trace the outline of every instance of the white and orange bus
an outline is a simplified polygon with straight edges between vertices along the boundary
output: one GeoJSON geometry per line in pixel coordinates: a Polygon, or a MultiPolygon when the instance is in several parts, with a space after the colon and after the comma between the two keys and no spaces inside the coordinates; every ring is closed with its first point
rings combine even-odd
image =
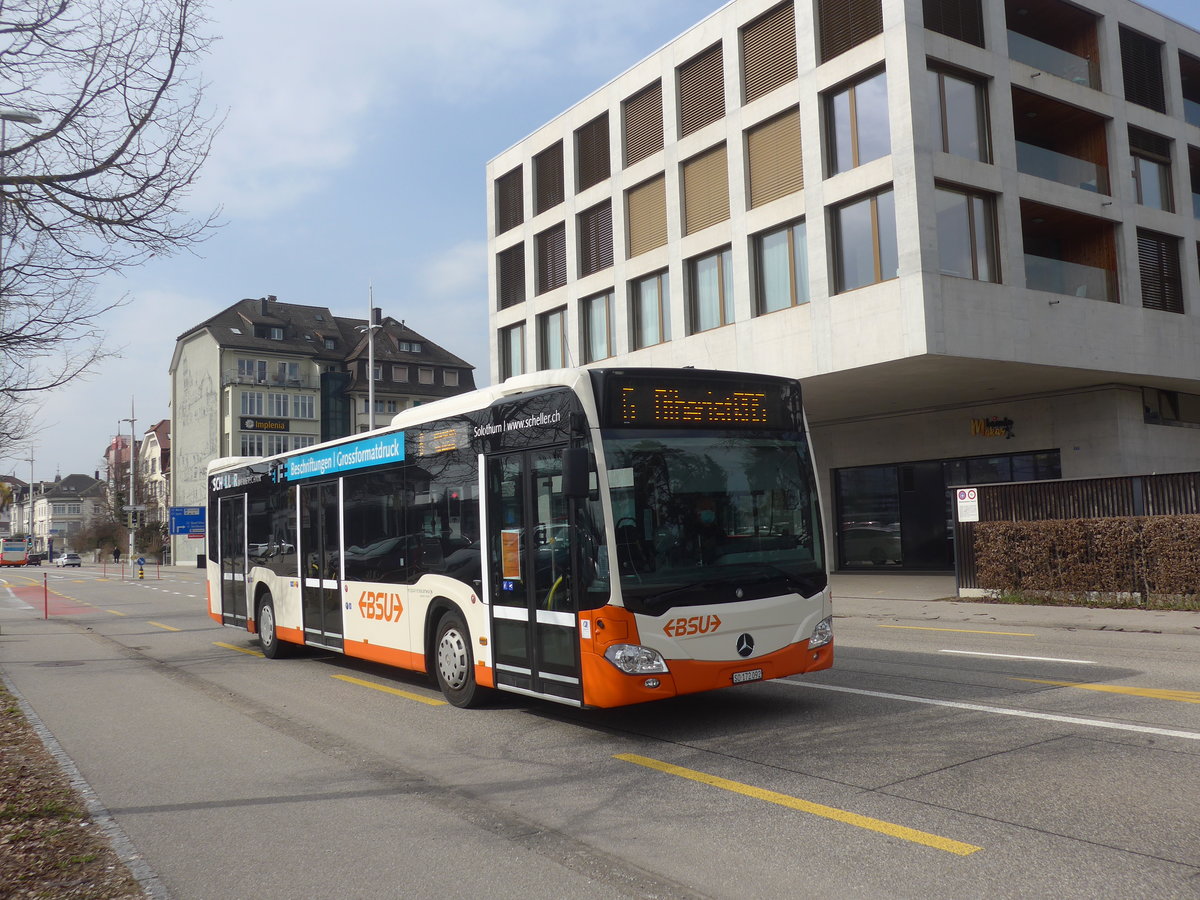
{"type": "Polygon", "coordinates": [[[267,658],[311,646],[431,674],[451,704],[474,707],[498,689],[584,707],[614,707],[823,669],[833,664],[831,607],[817,487],[798,382],[778,377],[687,369],[547,370],[401,412],[386,428],[268,458],[223,458],[208,465],[208,587],[210,616],[219,623],[256,632],[267,658]]]}
{"type": "Polygon", "coordinates": [[[4,538],[0,543],[0,566],[24,566],[28,564],[29,544],[24,538],[4,538]]]}

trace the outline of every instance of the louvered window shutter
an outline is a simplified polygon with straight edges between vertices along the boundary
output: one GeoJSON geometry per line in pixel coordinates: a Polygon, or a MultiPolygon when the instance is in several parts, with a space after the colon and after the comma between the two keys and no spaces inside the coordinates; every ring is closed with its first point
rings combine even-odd
{"type": "Polygon", "coordinates": [[[691,234],[711,225],[729,218],[729,200],[726,146],[722,145],[683,163],[684,200],[684,234],[691,234]]]}
{"type": "Polygon", "coordinates": [[[610,165],[608,113],[605,113],[576,130],[576,193],[580,192],[608,178],[611,174],[610,165]]]}
{"type": "Polygon", "coordinates": [[[555,206],[564,200],[563,151],[562,141],[558,141],[533,158],[534,180],[534,214],[539,214],[555,206]]]}
{"type": "Polygon", "coordinates": [[[611,201],[606,201],[581,213],[578,218],[580,276],[588,275],[613,265],[612,212],[611,201]]]}
{"type": "Polygon", "coordinates": [[[1121,27],[1119,31],[1125,98],[1129,101],[1160,112],[1165,112],[1165,94],[1161,58],[1161,44],[1152,39],[1121,27]]]}
{"type": "Polygon", "coordinates": [[[665,185],[665,177],[660,175],[633,188],[627,194],[627,216],[629,236],[629,258],[667,244],[667,227],[665,185]]]}
{"type": "Polygon", "coordinates": [[[504,309],[525,301],[525,279],[524,244],[520,243],[498,254],[497,259],[497,279],[499,294],[499,308],[504,309]]]}
{"type": "Polygon", "coordinates": [[[657,81],[626,100],[623,105],[625,137],[624,150],[626,167],[631,165],[663,149],[664,143],[662,94],[661,81],[657,81]]]}
{"type": "Polygon", "coordinates": [[[1172,236],[1138,229],[1138,249],[1143,308],[1179,313],[1183,313],[1182,284],[1180,265],[1179,239],[1172,236]]]}
{"type": "Polygon", "coordinates": [[[980,47],[984,47],[983,22],[981,0],[924,0],[924,25],[928,29],[980,47]]]}
{"type": "Polygon", "coordinates": [[[523,223],[523,187],[522,168],[519,166],[496,180],[495,186],[496,192],[496,235],[501,234],[523,223]]]}
{"type": "Polygon", "coordinates": [[[818,10],[821,63],[825,62],[882,32],[882,15],[881,0],[818,0],[818,10]]]}
{"type": "Polygon", "coordinates": [[[541,294],[566,284],[565,224],[561,223],[538,234],[535,239],[536,263],[536,293],[541,294]]]}
{"type": "Polygon", "coordinates": [[[725,113],[722,45],[718,44],[678,68],[680,115],[680,136],[686,136],[723,117],[725,113]]]}
{"type": "Polygon", "coordinates": [[[742,33],[744,99],[748,103],[797,78],[797,57],[794,7],[790,0],[745,26],[742,33]]]}
{"type": "Polygon", "coordinates": [[[804,181],[799,110],[793,109],[747,132],[747,149],[750,189],[750,207],[754,208],[804,188],[804,181]]]}

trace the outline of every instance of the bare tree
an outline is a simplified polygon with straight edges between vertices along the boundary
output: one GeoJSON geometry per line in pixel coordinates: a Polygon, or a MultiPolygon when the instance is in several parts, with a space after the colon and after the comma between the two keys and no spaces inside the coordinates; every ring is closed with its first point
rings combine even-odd
{"type": "Polygon", "coordinates": [[[0,450],[21,442],[31,431],[23,411],[34,393],[62,386],[108,355],[99,319],[121,301],[96,301],[96,278],[194,245],[214,227],[214,214],[199,218],[187,214],[181,203],[207,157],[215,128],[202,109],[203,89],[196,66],[207,46],[201,0],[0,0],[0,286],[0,450]]]}

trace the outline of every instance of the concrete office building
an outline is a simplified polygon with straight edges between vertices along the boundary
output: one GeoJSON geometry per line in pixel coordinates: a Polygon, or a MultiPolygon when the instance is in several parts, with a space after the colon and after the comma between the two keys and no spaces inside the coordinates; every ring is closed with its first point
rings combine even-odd
{"type": "Polygon", "coordinates": [[[768,372],[802,378],[828,508],[830,551],[838,569],[951,569],[949,485],[1200,469],[1200,284],[1197,265],[1200,207],[1200,34],[1129,0],[735,0],[488,163],[491,376],[573,364],[683,365],[768,372]]]}

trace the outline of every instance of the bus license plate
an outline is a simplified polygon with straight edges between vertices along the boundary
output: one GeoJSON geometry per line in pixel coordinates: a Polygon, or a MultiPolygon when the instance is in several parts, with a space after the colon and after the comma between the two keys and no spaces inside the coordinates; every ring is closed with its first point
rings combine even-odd
{"type": "Polygon", "coordinates": [[[744,671],[734,673],[732,677],[732,683],[737,684],[760,680],[763,678],[763,669],[756,669],[754,670],[744,671]]]}

